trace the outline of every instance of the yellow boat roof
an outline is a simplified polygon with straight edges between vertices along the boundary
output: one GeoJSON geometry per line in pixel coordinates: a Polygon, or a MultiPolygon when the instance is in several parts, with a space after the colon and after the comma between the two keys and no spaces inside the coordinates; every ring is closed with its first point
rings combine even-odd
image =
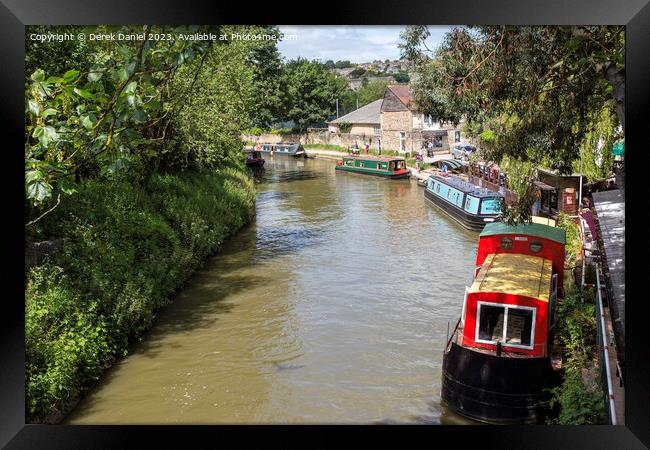
{"type": "Polygon", "coordinates": [[[470,293],[477,292],[487,292],[506,293],[535,298],[548,302],[552,275],[552,261],[541,257],[519,254],[502,253],[498,254],[490,254],[485,260],[469,291],[470,293]]]}
{"type": "Polygon", "coordinates": [[[539,216],[532,216],[532,222],[535,223],[547,225],[555,227],[557,222],[553,219],[539,216]]]}

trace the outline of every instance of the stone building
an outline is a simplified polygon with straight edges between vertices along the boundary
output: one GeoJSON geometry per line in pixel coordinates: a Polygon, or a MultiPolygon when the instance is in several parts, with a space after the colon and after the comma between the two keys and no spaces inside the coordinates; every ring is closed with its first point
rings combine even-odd
{"type": "Polygon", "coordinates": [[[411,97],[409,85],[392,85],[387,88],[380,110],[381,145],[383,149],[394,150],[401,152],[413,152],[426,147],[432,142],[434,151],[449,152],[451,147],[454,143],[461,142],[461,130],[451,124],[444,124],[433,122],[430,116],[425,115],[420,112],[411,97]]]}
{"type": "Polygon", "coordinates": [[[328,123],[328,131],[332,133],[341,133],[340,126],[343,123],[349,123],[352,127],[347,133],[358,136],[364,143],[370,141],[370,145],[377,144],[381,135],[380,126],[380,110],[383,100],[379,99],[328,123]]]}

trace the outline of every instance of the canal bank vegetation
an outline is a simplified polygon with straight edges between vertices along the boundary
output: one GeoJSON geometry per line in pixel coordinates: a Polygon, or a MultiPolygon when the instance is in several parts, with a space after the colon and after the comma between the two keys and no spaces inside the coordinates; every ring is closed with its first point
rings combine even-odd
{"type": "Polygon", "coordinates": [[[604,394],[601,382],[597,357],[598,353],[595,293],[593,288],[582,289],[577,286],[572,286],[558,306],[556,328],[556,341],[564,348],[562,360],[564,372],[562,384],[552,390],[551,406],[557,408],[558,414],[549,423],[568,425],[605,424],[604,394]]]}
{"type": "MultiPolygon", "coordinates": [[[[557,225],[566,231],[566,252],[565,267],[573,270],[567,270],[567,276],[564,283],[566,292],[565,296],[559,303],[557,311],[555,343],[562,348],[562,358],[563,376],[562,383],[552,391],[551,405],[558,414],[547,422],[555,424],[605,424],[604,394],[601,382],[598,358],[596,296],[594,288],[581,288],[576,281],[576,269],[582,257],[582,243],[579,227],[575,219],[561,212],[557,225]]],[[[587,277],[586,281],[589,282],[591,277],[587,277]]]]}
{"type": "MultiPolygon", "coordinates": [[[[151,324],[157,311],[203,262],[254,215],[255,187],[246,170],[240,135],[253,122],[253,105],[265,85],[255,65],[255,55],[265,53],[264,43],[244,41],[225,42],[148,40],[129,42],[78,42],[64,47],[26,46],[28,72],[25,84],[25,122],[26,289],[25,304],[26,406],[27,422],[56,422],[115,359],[125,356],[129,347],[151,324]]],[[[199,31],[224,31],[227,27],[132,27],[66,27],[74,32],[126,32],[189,33],[199,31]]],[[[241,27],[245,32],[258,27],[241,27]]]]}

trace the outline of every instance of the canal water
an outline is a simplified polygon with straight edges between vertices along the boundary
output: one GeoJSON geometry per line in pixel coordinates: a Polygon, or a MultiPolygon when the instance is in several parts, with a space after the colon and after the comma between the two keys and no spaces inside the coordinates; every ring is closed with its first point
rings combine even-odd
{"type": "Polygon", "coordinates": [[[335,171],[333,160],[268,157],[264,171],[259,175],[256,220],[240,232],[191,279],[170,305],[161,312],[152,329],[127,357],[113,367],[67,418],[69,424],[337,423],[469,423],[440,406],[441,361],[448,325],[453,328],[460,313],[464,290],[473,273],[478,234],[465,230],[424,199],[423,189],[412,180],[392,180],[335,171]]]}

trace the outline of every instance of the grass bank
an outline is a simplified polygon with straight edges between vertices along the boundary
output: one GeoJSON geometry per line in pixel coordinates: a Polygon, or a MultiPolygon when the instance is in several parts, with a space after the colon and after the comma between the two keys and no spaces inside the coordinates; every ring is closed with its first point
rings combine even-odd
{"type": "Polygon", "coordinates": [[[28,422],[51,422],[61,418],[63,412],[116,359],[126,355],[130,344],[149,328],[156,312],[188,278],[226,239],[254,216],[255,187],[243,168],[229,167],[208,173],[188,173],[177,175],[154,175],[142,186],[127,180],[89,180],[39,225],[29,238],[36,240],[64,238],[63,249],[48,256],[45,262],[29,271],[26,282],[26,409],[28,422]]]}

